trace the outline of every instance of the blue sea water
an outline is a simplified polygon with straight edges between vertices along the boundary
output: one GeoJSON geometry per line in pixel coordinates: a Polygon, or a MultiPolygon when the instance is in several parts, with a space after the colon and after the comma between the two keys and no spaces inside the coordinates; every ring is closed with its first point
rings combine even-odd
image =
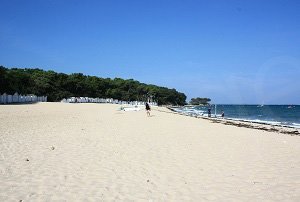
{"type": "MultiPolygon", "coordinates": [[[[216,105],[216,116],[220,118],[222,111],[224,111],[225,117],[229,119],[240,120],[278,125],[288,126],[298,128],[300,128],[300,105],[216,105]]],[[[211,113],[213,118],[215,115],[215,105],[205,106],[185,107],[173,109],[177,111],[193,115],[198,115],[207,116],[208,108],[211,108],[211,113]]]]}

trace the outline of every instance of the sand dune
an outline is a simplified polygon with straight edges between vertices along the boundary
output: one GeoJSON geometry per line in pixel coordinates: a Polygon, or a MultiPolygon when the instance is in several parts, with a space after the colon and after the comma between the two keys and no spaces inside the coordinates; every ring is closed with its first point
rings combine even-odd
{"type": "Polygon", "coordinates": [[[121,106],[108,104],[74,104],[52,103],[40,103],[29,105],[0,105],[0,201],[140,201],[300,201],[300,137],[215,123],[206,120],[166,113],[153,109],[151,117],[147,117],[145,111],[138,111],[126,112],[116,110],[121,106]]]}

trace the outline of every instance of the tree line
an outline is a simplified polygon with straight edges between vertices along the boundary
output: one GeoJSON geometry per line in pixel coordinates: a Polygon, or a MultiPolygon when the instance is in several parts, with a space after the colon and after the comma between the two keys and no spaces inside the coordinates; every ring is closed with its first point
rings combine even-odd
{"type": "Polygon", "coordinates": [[[16,92],[20,94],[34,94],[38,96],[48,96],[48,101],[59,101],[64,98],[73,97],[91,97],[110,98],[127,101],[132,101],[136,100],[143,101],[147,101],[149,97],[160,105],[164,105],[168,104],[175,105],[182,105],[186,104],[186,95],[174,89],[141,83],[138,81],[131,79],[114,78],[114,79],[85,75],[81,73],[75,73],[71,74],[59,73],[52,71],[46,71],[41,69],[21,68],[6,68],[0,65],[0,93],[5,93],[12,94],[16,92]]]}
{"type": "Polygon", "coordinates": [[[192,105],[208,105],[211,100],[210,98],[202,98],[198,97],[196,98],[192,98],[190,102],[188,102],[192,105]]]}

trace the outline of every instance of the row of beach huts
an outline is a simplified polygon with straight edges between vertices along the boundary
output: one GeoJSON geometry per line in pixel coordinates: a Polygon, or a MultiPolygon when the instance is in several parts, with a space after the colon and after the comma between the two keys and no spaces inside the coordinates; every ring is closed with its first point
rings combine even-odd
{"type": "MultiPolygon", "coordinates": [[[[60,102],[67,103],[109,103],[113,104],[130,105],[135,105],[133,106],[141,105],[145,105],[145,102],[139,101],[123,101],[115,99],[109,98],[99,98],[79,97],[73,97],[65,99],[64,99],[60,102]]],[[[37,96],[32,94],[28,95],[20,95],[16,92],[15,94],[11,95],[5,93],[1,95],[0,93],[0,104],[5,104],[24,103],[46,102],[47,102],[47,96],[37,96]]],[[[157,106],[157,102],[148,102],[149,104],[153,106],[157,106]]]]}
{"type": "MultiPolygon", "coordinates": [[[[133,106],[141,105],[145,105],[145,102],[139,101],[123,101],[115,99],[109,98],[98,98],[80,97],[70,97],[72,98],[64,99],[60,102],[67,103],[109,103],[113,104],[130,105],[135,105],[133,106]]],[[[155,102],[149,102],[149,104],[153,106],[157,106],[157,103],[155,102]]]]}
{"type": "Polygon", "coordinates": [[[20,95],[16,92],[15,94],[11,95],[5,93],[1,95],[0,93],[0,104],[7,104],[24,103],[28,103],[43,102],[47,102],[47,96],[43,96],[29,95],[20,95]]]}

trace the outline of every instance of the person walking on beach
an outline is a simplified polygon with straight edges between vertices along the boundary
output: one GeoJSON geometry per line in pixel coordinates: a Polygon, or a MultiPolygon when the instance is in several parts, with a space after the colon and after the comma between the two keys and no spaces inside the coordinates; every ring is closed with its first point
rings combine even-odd
{"type": "Polygon", "coordinates": [[[150,116],[150,112],[151,110],[150,106],[146,101],[145,107],[147,115],[148,116],[150,116]]]}
{"type": "Polygon", "coordinates": [[[208,111],[208,117],[211,117],[211,108],[209,106],[208,111]]]}
{"type": "Polygon", "coordinates": [[[224,112],[224,111],[222,111],[221,116],[223,119],[225,115],[224,112]]]}

